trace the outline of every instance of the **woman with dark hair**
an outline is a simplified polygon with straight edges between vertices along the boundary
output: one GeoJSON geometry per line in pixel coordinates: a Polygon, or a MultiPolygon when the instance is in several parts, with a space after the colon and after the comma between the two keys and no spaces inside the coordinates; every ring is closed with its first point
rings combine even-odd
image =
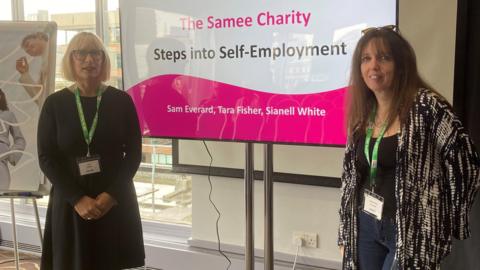
{"type": "Polygon", "coordinates": [[[110,62],[107,51],[100,39],[93,33],[81,32],[74,36],[67,47],[62,63],[64,78],[73,82],[72,85],[50,95],[45,102],[40,116],[38,130],[38,150],[40,167],[52,184],[47,212],[41,262],[41,270],[117,270],[143,266],[145,257],[141,221],[133,179],[141,160],[141,135],[136,111],[130,96],[125,92],[104,84],[110,77],[110,62]]]}
{"type": "Polygon", "coordinates": [[[343,165],[339,236],[338,243],[343,255],[343,269],[379,270],[394,269],[438,269],[441,261],[450,251],[452,236],[462,240],[470,236],[468,214],[479,186],[480,174],[480,160],[466,131],[446,100],[421,79],[418,73],[415,54],[410,44],[396,31],[394,26],[365,29],[355,49],[352,62],[349,92],[347,121],[348,141],[343,165]]]}
{"type": "Polygon", "coordinates": [[[8,190],[11,182],[10,172],[8,166],[8,162],[13,166],[15,166],[22,156],[22,152],[25,148],[26,144],[25,140],[19,127],[15,125],[17,123],[14,113],[8,110],[7,101],[4,92],[0,88],[0,191],[8,190]],[[10,135],[13,139],[13,143],[10,142],[10,135]]]}

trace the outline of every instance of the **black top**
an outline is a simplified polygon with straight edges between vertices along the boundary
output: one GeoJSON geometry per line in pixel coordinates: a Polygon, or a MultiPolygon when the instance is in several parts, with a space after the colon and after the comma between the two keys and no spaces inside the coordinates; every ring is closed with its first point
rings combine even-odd
{"type": "MultiPolygon", "coordinates": [[[[398,143],[398,135],[392,135],[394,136],[383,137],[378,148],[378,166],[374,192],[384,198],[384,206],[382,216],[382,218],[394,218],[396,210],[395,195],[395,179],[396,155],[396,151],[398,143]]],[[[357,154],[358,167],[361,181],[359,187],[359,205],[363,207],[363,198],[364,190],[367,189],[371,191],[371,185],[369,180],[370,168],[364,152],[365,142],[366,137],[365,135],[360,138],[357,150],[356,148],[357,154]]],[[[369,154],[371,159],[376,138],[372,138],[370,144],[369,154]]]]}
{"type": "MultiPolygon", "coordinates": [[[[141,160],[141,135],[135,108],[128,94],[109,86],[104,93],[100,106],[98,124],[90,148],[91,153],[100,155],[101,172],[85,176],[79,176],[76,158],[86,156],[87,148],[82,132],[74,95],[70,90],[64,89],[49,96],[44,103],[39,121],[38,134],[38,150],[40,167],[52,184],[46,219],[41,268],[45,270],[86,270],[112,270],[137,267],[144,265],[144,250],[141,223],[135,189],[132,180],[141,160]],[[99,220],[87,221],[81,218],[74,209],[76,202],[84,195],[94,198],[105,191],[115,198],[118,204],[99,220]]],[[[82,97],[83,110],[89,129],[96,111],[96,98],[82,97]]]]}

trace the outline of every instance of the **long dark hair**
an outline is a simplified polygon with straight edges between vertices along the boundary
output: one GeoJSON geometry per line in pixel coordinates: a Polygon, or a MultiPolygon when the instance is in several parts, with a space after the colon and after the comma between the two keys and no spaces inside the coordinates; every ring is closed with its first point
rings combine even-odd
{"type": "Polygon", "coordinates": [[[359,131],[362,135],[366,128],[371,110],[376,103],[375,95],[367,86],[362,77],[361,70],[361,59],[363,50],[370,42],[374,42],[378,50],[386,50],[382,54],[386,53],[392,56],[395,69],[392,84],[393,97],[388,116],[387,126],[390,126],[395,120],[398,115],[400,119],[400,123],[404,123],[406,119],[419,89],[424,88],[430,89],[439,95],[436,91],[421,78],[418,72],[415,53],[409,42],[396,31],[391,28],[383,27],[372,29],[365,33],[358,42],[353,55],[348,93],[347,98],[347,132],[350,139],[359,131]]]}
{"type": "Polygon", "coordinates": [[[0,110],[4,111],[8,110],[7,102],[6,97],[3,91],[2,90],[1,88],[0,91],[0,110]]]}

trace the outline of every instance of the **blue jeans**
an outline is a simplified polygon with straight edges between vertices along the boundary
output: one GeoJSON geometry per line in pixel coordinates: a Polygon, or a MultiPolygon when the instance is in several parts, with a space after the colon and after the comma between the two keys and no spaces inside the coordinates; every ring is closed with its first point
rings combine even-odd
{"type": "Polygon", "coordinates": [[[359,210],[358,254],[360,270],[392,270],[397,269],[395,260],[396,240],[396,227],[394,221],[390,219],[385,219],[379,220],[365,213],[361,210],[359,210]]]}

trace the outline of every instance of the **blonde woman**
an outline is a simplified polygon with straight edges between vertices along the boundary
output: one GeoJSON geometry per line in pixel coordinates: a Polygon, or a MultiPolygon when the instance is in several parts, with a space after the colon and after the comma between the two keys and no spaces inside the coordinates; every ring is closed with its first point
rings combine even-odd
{"type": "Polygon", "coordinates": [[[98,37],[91,33],[83,32],[73,37],[66,50],[62,63],[64,77],[73,82],[71,86],[54,93],[47,98],[42,109],[38,129],[38,148],[40,167],[52,184],[47,213],[41,265],[42,270],[111,270],[132,268],[144,265],[144,249],[141,223],[134,185],[132,179],[141,161],[141,135],[135,108],[128,94],[103,83],[109,79],[110,63],[106,49],[98,37]]]}

